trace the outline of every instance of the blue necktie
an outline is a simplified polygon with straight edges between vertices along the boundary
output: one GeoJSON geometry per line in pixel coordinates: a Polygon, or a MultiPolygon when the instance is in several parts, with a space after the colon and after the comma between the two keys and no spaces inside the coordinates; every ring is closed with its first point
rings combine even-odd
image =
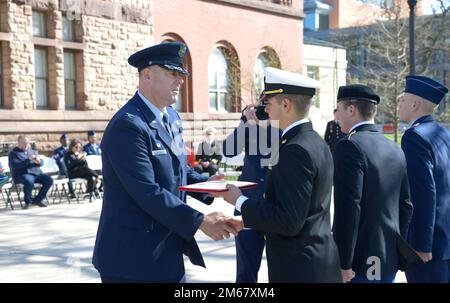
{"type": "Polygon", "coordinates": [[[167,114],[163,114],[163,118],[162,119],[164,126],[168,133],[171,138],[173,138],[173,134],[172,133],[170,124],[168,119],[168,115],[167,114]]]}

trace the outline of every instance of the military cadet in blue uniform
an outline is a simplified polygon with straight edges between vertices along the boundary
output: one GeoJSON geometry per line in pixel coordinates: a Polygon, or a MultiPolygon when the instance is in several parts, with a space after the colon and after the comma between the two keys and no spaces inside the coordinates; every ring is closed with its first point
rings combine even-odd
{"type": "Polygon", "coordinates": [[[334,213],[333,234],[339,249],[343,282],[373,282],[392,283],[399,268],[399,253],[396,245],[400,237],[405,238],[413,209],[410,200],[405,156],[399,146],[379,132],[374,124],[374,119],[380,98],[371,88],[363,85],[356,84],[340,87],[338,93],[338,117],[342,132],[349,134],[337,143],[334,153],[334,213]]]}
{"type": "Polygon", "coordinates": [[[265,71],[265,88],[264,92],[267,96],[266,109],[273,123],[278,120],[280,128],[283,130],[278,157],[272,157],[275,161],[267,176],[265,190],[265,199],[251,199],[243,195],[237,187],[228,184],[229,191],[223,193],[224,199],[235,206],[242,214],[242,219],[245,227],[264,232],[266,239],[266,248],[269,282],[341,282],[337,249],[331,234],[330,215],[331,190],[333,181],[331,152],[325,142],[313,129],[308,117],[312,97],[315,93],[319,82],[301,75],[268,67],[265,71]]]}
{"type": "MultiPolygon", "coordinates": [[[[266,100],[265,95],[263,93],[260,97],[260,105],[254,106],[249,106],[243,111],[240,123],[228,137],[223,141],[223,154],[227,157],[234,157],[245,151],[244,162],[239,180],[259,183],[255,189],[248,189],[243,191],[244,195],[252,199],[258,200],[263,199],[264,187],[269,160],[272,154],[272,140],[275,143],[273,148],[277,150],[279,138],[282,134],[278,128],[271,127],[269,116],[265,113],[263,104],[266,100]]],[[[243,229],[235,238],[237,267],[236,278],[236,283],[257,283],[265,242],[264,236],[260,232],[250,229],[243,229]]],[[[236,211],[234,215],[240,215],[240,212],[236,211]]]]}
{"type": "MultiPolygon", "coordinates": [[[[60,138],[60,142],[61,146],[54,150],[53,153],[53,157],[59,169],[59,176],[62,177],[67,177],[67,174],[66,169],[63,163],[64,156],[67,154],[68,150],[68,145],[69,137],[67,133],[63,133],[60,138]]],[[[69,196],[71,198],[75,198],[75,195],[72,184],[71,182],[68,182],[69,196]]]]}
{"type": "Polygon", "coordinates": [[[59,175],[62,176],[66,176],[66,174],[62,161],[64,157],[68,151],[68,143],[69,139],[68,135],[66,133],[62,134],[59,141],[60,141],[61,146],[54,150],[53,153],[53,157],[58,166],[59,170],[59,175]]]}
{"type": "Polygon", "coordinates": [[[399,117],[411,125],[402,138],[402,148],[406,156],[408,173],[411,191],[411,199],[414,206],[414,211],[407,239],[410,244],[426,263],[406,271],[407,282],[438,283],[450,283],[450,132],[438,124],[431,116],[439,103],[443,101],[448,88],[436,81],[427,77],[419,76],[407,76],[404,96],[399,108],[399,117]]]}
{"type": "Polygon", "coordinates": [[[96,137],[96,132],[92,130],[89,130],[87,134],[89,143],[84,146],[83,149],[87,154],[88,155],[101,155],[102,151],[100,146],[96,143],[97,135],[96,137]]]}
{"type": "Polygon", "coordinates": [[[342,132],[338,122],[337,115],[337,109],[334,109],[334,120],[332,120],[327,123],[326,130],[324,135],[324,139],[329,146],[332,153],[333,153],[335,146],[339,140],[346,136],[343,132],[342,132]]]}
{"type": "MultiPolygon", "coordinates": [[[[183,79],[187,72],[182,63],[187,50],[186,45],[178,41],[160,44],[141,50],[129,57],[128,63],[139,70],[139,79],[138,92],[113,116],[106,129],[101,143],[102,151],[104,186],[104,199],[94,251],[93,264],[100,273],[103,282],[183,282],[185,274],[183,254],[186,254],[194,265],[205,266],[202,256],[193,235],[200,229],[214,240],[219,240],[238,230],[238,224],[231,227],[222,214],[216,213],[205,215],[189,207],[185,202],[185,193],[178,190],[179,186],[207,180],[187,165],[183,139],[181,122],[178,113],[170,106],[176,101],[183,79]]],[[[214,199],[199,193],[196,197],[210,204],[214,199]]]]}

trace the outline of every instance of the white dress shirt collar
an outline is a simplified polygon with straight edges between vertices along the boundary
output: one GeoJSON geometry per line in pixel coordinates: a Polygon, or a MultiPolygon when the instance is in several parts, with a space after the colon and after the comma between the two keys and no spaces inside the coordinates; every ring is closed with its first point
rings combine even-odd
{"type": "Polygon", "coordinates": [[[306,118],[299,120],[293,123],[283,130],[282,136],[280,137],[282,137],[291,129],[297,126],[305,123],[310,122],[309,118],[306,118]]]}

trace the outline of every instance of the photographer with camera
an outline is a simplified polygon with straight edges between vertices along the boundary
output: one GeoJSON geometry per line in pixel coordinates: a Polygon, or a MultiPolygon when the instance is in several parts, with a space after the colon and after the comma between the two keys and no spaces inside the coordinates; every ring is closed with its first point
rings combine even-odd
{"type": "MultiPolygon", "coordinates": [[[[239,180],[259,183],[256,188],[243,191],[245,195],[254,199],[262,199],[264,192],[265,177],[268,169],[267,164],[270,157],[272,148],[278,150],[278,143],[281,132],[278,128],[272,127],[268,114],[264,111],[266,98],[264,94],[261,93],[258,104],[252,104],[244,108],[239,126],[223,141],[223,155],[227,157],[233,157],[245,151],[244,163],[239,180]]],[[[251,229],[243,229],[235,238],[237,265],[236,283],[256,283],[258,278],[258,272],[261,264],[262,256],[265,245],[265,241],[262,235],[251,229]]],[[[241,215],[236,210],[234,215],[241,215]]]]}

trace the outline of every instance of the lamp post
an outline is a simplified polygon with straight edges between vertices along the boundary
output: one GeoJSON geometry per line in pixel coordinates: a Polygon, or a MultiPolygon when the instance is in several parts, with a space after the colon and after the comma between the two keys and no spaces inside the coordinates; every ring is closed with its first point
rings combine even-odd
{"type": "Polygon", "coordinates": [[[414,75],[415,73],[415,11],[415,7],[417,3],[417,0],[407,0],[410,9],[409,20],[409,52],[410,54],[409,59],[410,71],[410,75],[414,75]]]}

